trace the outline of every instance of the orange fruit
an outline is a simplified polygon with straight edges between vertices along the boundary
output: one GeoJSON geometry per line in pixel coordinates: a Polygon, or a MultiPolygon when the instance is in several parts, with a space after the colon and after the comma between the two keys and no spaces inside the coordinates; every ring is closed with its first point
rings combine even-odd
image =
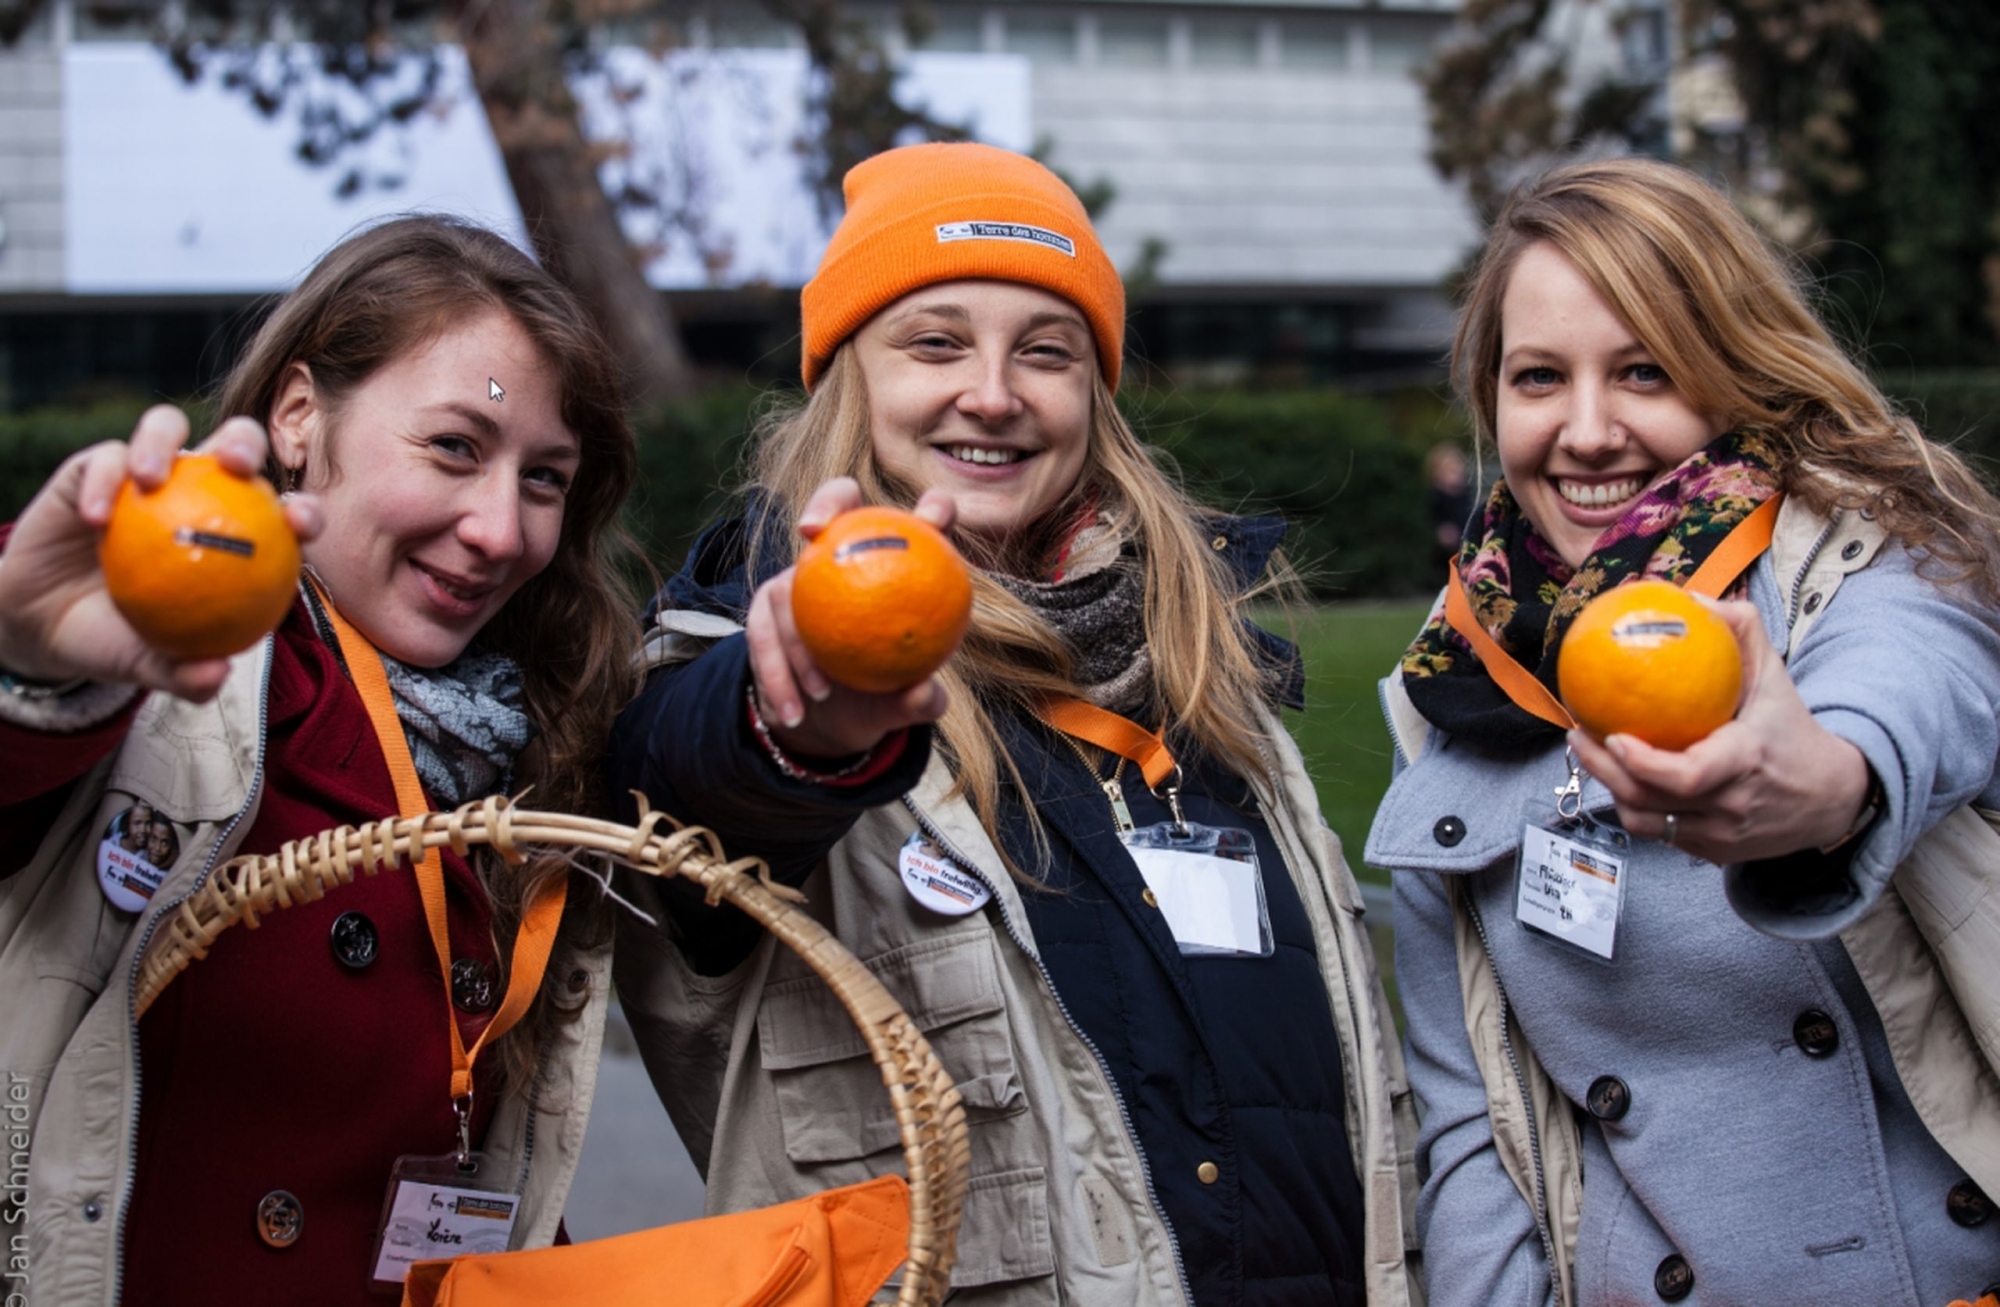
{"type": "Polygon", "coordinates": [[[799,554],[792,589],[792,613],[798,633],[820,668],[837,683],[867,693],[890,693],[915,685],[936,671],[953,654],[970,623],[973,587],[964,561],[942,533],[910,512],[890,507],[865,507],[840,514],[799,554]]]}
{"type": "Polygon", "coordinates": [[[212,455],[188,454],[177,458],[164,484],[145,492],[129,479],[121,486],[98,550],[106,588],[121,614],[147,643],[176,659],[222,658],[248,647],[281,622],[296,593],[301,565],[299,544],[270,485],[261,477],[246,479],[227,471],[212,455]]]}
{"type": "Polygon", "coordinates": [[[1600,739],[1615,733],[1630,734],[1660,749],[1684,750],[1734,717],[1742,690],[1742,664],[1737,642],[1728,626],[1695,598],[1665,581],[1643,580],[1615,587],[1595,598],[1578,614],[1564,639],[1558,661],[1558,685],[1563,702],[1587,732],[1600,739]]]}

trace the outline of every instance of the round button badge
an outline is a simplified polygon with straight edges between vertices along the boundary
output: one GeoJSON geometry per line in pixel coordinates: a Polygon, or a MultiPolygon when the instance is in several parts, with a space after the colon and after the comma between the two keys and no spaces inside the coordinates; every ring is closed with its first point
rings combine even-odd
{"type": "Polygon", "coordinates": [[[904,843],[899,856],[899,871],[908,893],[922,906],[946,916],[966,916],[984,906],[991,899],[991,892],[982,880],[957,866],[939,846],[917,831],[904,843]]]}
{"type": "Polygon", "coordinates": [[[135,913],[143,910],[180,856],[179,834],[170,818],[142,800],[115,815],[105,829],[98,845],[96,868],[104,898],[121,910],[135,913]]]}

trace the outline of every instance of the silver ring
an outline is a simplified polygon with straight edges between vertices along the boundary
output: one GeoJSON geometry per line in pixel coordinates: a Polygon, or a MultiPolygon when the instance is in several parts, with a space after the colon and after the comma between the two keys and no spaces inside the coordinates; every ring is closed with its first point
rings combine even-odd
{"type": "Polygon", "coordinates": [[[1678,814],[1669,813],[1665,816],[1663,842],[1670,846],[1675,845],[1678,835],[1678,814]]]}

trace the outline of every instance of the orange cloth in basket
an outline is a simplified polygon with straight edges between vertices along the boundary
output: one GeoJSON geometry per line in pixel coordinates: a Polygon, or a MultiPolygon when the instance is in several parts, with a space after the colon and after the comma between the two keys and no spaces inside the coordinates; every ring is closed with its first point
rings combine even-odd
{"type": "Polygon", "coordinates": [[[694,1307],[862,1307],[906,1258],[910,1203],[905,1180],[892,1175],[767,1208],[693,1221],[580,1244],[416,1263],[405,1286],[404,1307],[619,1307],[671,1303],[694,1307]]]}

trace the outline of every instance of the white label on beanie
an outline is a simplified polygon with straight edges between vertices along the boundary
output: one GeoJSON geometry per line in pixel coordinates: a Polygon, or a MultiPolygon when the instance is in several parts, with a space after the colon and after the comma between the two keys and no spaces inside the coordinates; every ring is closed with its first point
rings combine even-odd
{"type": "Polygon", "coordinates": [[[1069,238],[1050,230],[1020,223],[977,221],[961,221],[939,224],[936,228],[937,238],[940,243],[969,240],[998,240],[1037,244],[1056,250],[1070,257],[1075,257],[1075,243],[1069,238]]]}

